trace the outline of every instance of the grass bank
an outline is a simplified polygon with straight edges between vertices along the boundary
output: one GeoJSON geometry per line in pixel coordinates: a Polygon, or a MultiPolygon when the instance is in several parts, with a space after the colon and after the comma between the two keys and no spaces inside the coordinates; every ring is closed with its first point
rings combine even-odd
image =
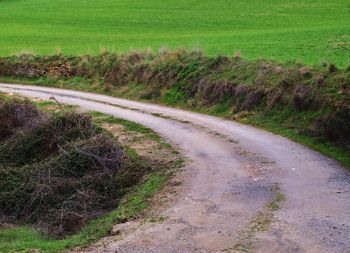
{"type": "Polygon", "coordinates": [[[197,51],[176,50],[178,51],[147,52],[134,52],[126,54],[112,54],[106,53],[96,56],[67,57],[60,55],[42,57],[30,55],[14,56],[0,59],[0,76],[3,81],[25,83],[96,92],[126,98],[163,104],[201,112],[232,119],[264,128],[302,143],[339,161],[345,166],[349,167],[350,163],[350,95],[350,67],[340,68],[333,64],[325,63],[311,67],[291,62],[283,64],[268,60],[247,61],[237,56],[233,57],[221,56],[209,57],[197,51]]]}
{"type": "MultiPolygon", "coordinates": [[[[0,252],[27,252],[31,250],[38,250],[41,252],[57,252],[75,247],[83,247],[88,245],[109,234],[114,225],[142,216],[145,210],[149,207],[150,201],[156,192],[162,188],[170,177],[178,168],[182,167],[183,162],[176,151],[160,137],[151,130],[138,124],[100,113],[94,112],[87,113],[92,117],[96,130],[110,136],[110,139],[116,138],[127,154],[129,158],[128,159],[133,165],[118,171],[118,175],[113,180],[116,186],[120,186],[124,189],[124,193],[115,205],[114,210],[105,211],[100,217],[91,219],[78,232],[60,239],[56,239],[34,226],[21,226],[21,222],[11,225],[4,223],[0,228],[0,252]],[[143,144],[147,144],[147,147],[153,146],[154,153],[150,153],[143,144]],[[136,180],[142,170],[148,173],[141,175],[140,180],[136,180]],[[140,169],[140,165],[147,170],[140,169]],[[159,157],[165,157],[161,160],[159,157]],[[131,185],[130,180],[134,182],[131,185]]],[[[77,108],[70,106],[64,106],[64,108],[52,101],[48,101],[36,100],[35,105],[39,107],[42,112],[58,114],[58,111],[63,110],[66,112],[73,111],[77,108]]],[[[11,101],[13,97],[1,95],[1,99],[11,101]]],[[[52,181],[55,176],[52,171],[52,181]]],[[[34,106],[29,108],[34,110],[34,106]]],[[[5,196],[1,194],[1,199],[5,196]]]]}

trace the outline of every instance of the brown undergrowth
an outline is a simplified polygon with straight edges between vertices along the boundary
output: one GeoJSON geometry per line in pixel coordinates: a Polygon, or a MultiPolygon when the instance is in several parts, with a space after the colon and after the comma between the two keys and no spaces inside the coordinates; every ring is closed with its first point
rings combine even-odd
{"type": "Polygon", "coordinates": [[[54,237],[63,237],[77,232],[90,220],[102,215],[116,207],[120,198],[133,186],[137,184],[147,172],[151,170],[150,165],[130,156],[121,143],[109,133],[99,128],[93,121],[90,115],[73,112],[60,112],[52,114],[43,112],[30,102],[26,100],[1,100],[0,105],[1,128],[0,153],[0,202],[1,224],[29,224],[54,237]]]}

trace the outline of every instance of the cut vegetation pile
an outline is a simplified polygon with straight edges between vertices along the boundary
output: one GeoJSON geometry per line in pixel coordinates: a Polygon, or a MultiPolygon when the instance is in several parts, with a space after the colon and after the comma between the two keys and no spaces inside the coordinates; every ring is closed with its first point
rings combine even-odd
{"type": "Polygon", "coordinates": [[[0,94],[0,129],[2,134],[0,142],[0,252],[59,252],[78,247],[85,247],[110,234],[114,225],[134,219],[140,219],[148,213],[147,209],[155,198],[160,203],[165,201],[165,195],[154,197],[176,170],[183,166],[183,161],[176,150],[150,129],[136,123],[110,116],[99,112],[75,113],[75,107],[51,101],[35,100],[31,101],[12,95],[0,94]]]}
{"type": "Polygon", "coordinates": [[[107,212],[116,207],[120,198],[127,192],[128,187],[133,186],[146,172],[145,168],[131,161],[119,144],[110,134],[95,127],[90,116],[76,113],[57,113],[53,115],[46,114],[38,110],[36,106],[27,101],[19,100],[2,101],[0,103],[0,198],[0,217],[3,224],[9,223],[16,224],[29,224],[33,225],[42,231],[56,237],[61,237],[75,233],[81,229],[86,222],[107,212]]]}
{"type": "Polygon", "coordinates": [[[0,100],[0,142],[8,138],[14,134],[18,131],[22,129],[30,129],[38,124],[44,120],[43,114],[33,105],[29,103],[23,103],[7,102],[0,100]]]}
{"type": "Polygon", "coordinates": [[[325,64],[313,67],[308,67],[300,64],[292,63],[281,64],[271,61],[262,60],[254,61],[246,61],[238,57],[228,57],[224,56],[208,57],[197,51],[193,52],[183,50],[171,51],[163,50],[156,53],[149,52],[122,54],[123,55],[105,53],[98,56],[67,57],[60,55],[46,57],[29,55],[14,56],[0,59],[0,75],[9,78],[25,79],[32,83],[69,88],[103,92],[135,99],[151,100],[157,102],[204,111],[218,115],[227,116],[239,119],[259,117],[264,120],[271,119],[273,123],[283,128],[290,129],[296,133],[310,136],[322,141],[328,141],[339,147],[350,150],[350,67],[346,69],[338,69],[334,64],[325,64]]]}

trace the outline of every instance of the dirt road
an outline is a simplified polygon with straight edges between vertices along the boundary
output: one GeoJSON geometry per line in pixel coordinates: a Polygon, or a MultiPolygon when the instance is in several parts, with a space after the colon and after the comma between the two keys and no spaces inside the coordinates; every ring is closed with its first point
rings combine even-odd
{"type": "Polygon", "coordinates": [[[29,86],[0,84],[0,91],[14,92],[33,97],[48,98],[52,96],[63,103],[76,104],[84,110],[96,110],[140,123],[153,129],[179,148],[190,161],[183,172],[177,177],[184,182],[177,189],[176,200],[159,214],[159,220],[137,224],[131,223],[132,232],[104,239],[86,251],[93,252],[176,252],[180,253],[193,252],[311,252],[315,253],[350,252],[350,173],[331,160],[303,146],[276,135],[231,121],[166,107],[136,102],[88,93],[29,86]]]}

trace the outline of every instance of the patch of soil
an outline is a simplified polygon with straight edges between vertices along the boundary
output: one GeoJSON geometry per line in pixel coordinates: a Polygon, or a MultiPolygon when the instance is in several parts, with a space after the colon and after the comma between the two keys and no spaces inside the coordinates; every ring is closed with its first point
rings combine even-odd
{"type": "Polygon", "coordinates": [[[105,123],[101,126],[107,130],[115,136],[121,144],[126,145],[136,151],[140,156],[145,158],[150,161],[157,163],[168,164],[166,163],[172,162],[178,158],[174,153],[173,150],[166,147],[159,142],[155,140],[151,139],[145,134],[138,132],[130,131],[126,131],[124,126],[115,124],[105,123]]]}

